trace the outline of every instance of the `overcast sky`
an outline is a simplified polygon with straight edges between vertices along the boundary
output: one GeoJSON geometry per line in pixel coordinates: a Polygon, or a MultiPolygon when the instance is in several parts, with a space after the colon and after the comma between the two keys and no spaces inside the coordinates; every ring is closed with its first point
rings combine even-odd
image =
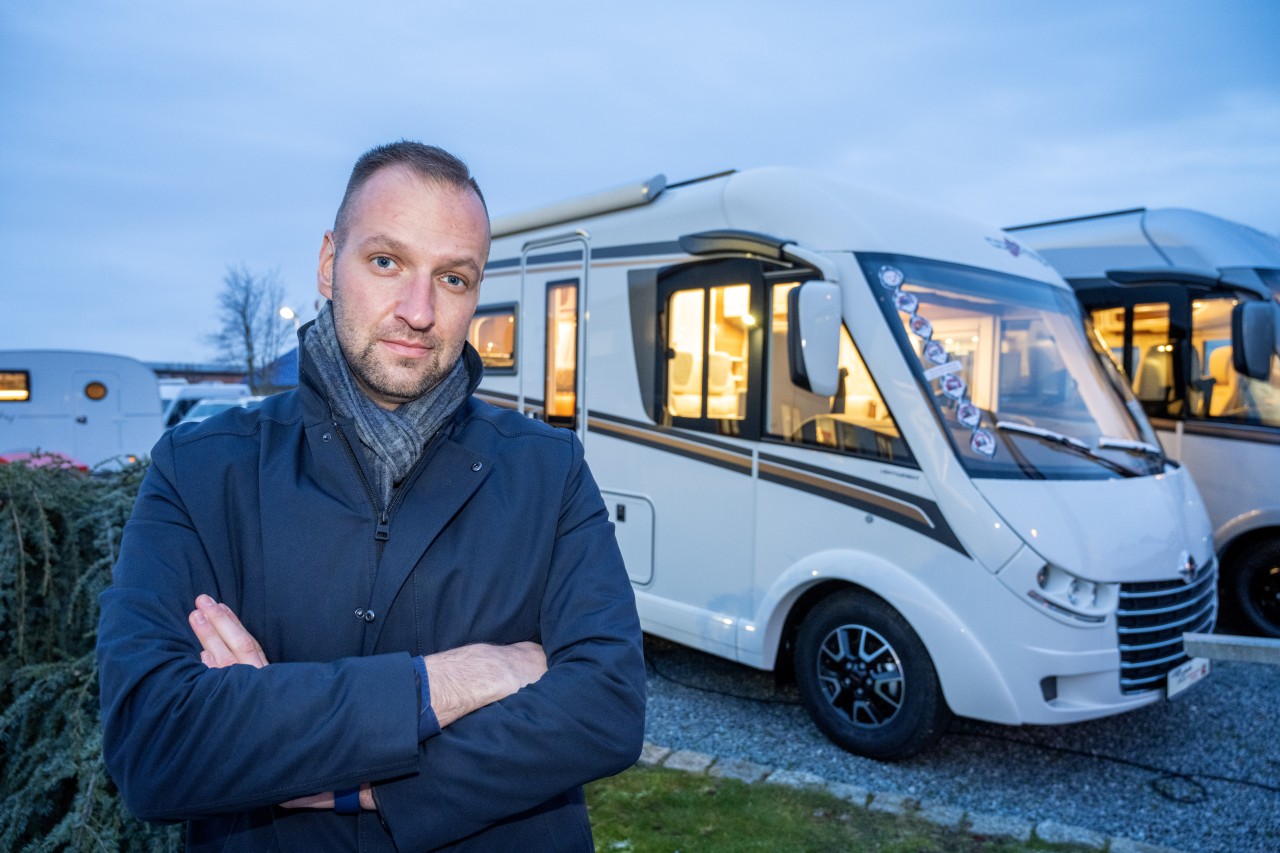
{"type": "Polygon", "coordinates": [[[883,2],[876,0],[569,2],[263,2],[256,0],[69,2],[3,4],[0,13],[0,347],[89,349],[166,362],[210,362],[217,293],[229,263],[261,272],[277,270],[304,319],[314,312],[316,256],[355,157],[370,146],[403,137],[439,144],[464,157],[478,177],[495,216],[662,173],[672,182],[730,168],[785,164],[839,176],[1002,226],[1138,206],[1195,208],[1280,234],[1280,4],[1274,0],[1202,2],[883,2]]]}

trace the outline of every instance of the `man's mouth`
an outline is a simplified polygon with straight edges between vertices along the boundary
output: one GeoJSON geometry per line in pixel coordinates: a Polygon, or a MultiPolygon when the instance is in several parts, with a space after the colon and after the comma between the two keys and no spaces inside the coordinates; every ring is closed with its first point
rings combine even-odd
{"type": "Polygon", "coordinates": [[[427,342],[398,339],[381,339],[381,343],[385,346],[388,351],[397,356],[408,358],[419,358],[429,354],[432,348],[427,342]]]}

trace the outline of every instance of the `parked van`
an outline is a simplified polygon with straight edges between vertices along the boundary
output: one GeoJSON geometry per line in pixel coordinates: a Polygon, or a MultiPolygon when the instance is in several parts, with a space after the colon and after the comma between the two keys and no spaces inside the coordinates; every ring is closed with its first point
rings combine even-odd
{"type": "Polygon", "coordinates": [[[470,339],[488,365],[481,396],[577,432],[610,509],[645,631],[763,670],[793,671],[805,706],[823,732],[848,750],[883,759],[901,758],[931,745],[953,714],[1007,724],[1072,722],[1130,710],[1175,694],[1208,671],[1183,653],[1183,631],[1212,629],[1216,615],[1216,563],[1205,509],[1187,471],[1165,457],[1141,408],[1107,373],[1084,330],[1075,296],[1051,266],[997,230],[791,169],[763,169],[668,184],[663,177],[493,221],[493,243],[470,339]]]}
{"type": "Polygon", "coordinates": [[[1240,630],[1280,638],[1280,408],[1280,345],[1274,320],[1280,295],[1280,239],[1234,222],[1186,209],[1136,209],[1011,228],[1014,238],[1035,248],[1073,284],[1098,336],[1124,372],[1151,421],[1165,450],[1189,468],[1207,505],[1220,561],[1220,595],[1224,615],[1240,630]]]}
{"type": "Polygon", "coordinates": [[[163,423],[166,428],[174,426],[183,420],[193,407],[203,400],[236,400],[251,394],[249,386],[244,383],[210,382],[167,384],[162,386],[161,393],[164,400],[163,409],[163,423]]]}
{"type": "Polygon", "coordinates": [[[162,432],[158,381],[154,372],[141,362],[124,356],[89,352],[49,350],[0,350],[0,455],[27,454],[38,451],[58,453],[89,468],[102,464],[115,465],[147,455],[162,432]]]}

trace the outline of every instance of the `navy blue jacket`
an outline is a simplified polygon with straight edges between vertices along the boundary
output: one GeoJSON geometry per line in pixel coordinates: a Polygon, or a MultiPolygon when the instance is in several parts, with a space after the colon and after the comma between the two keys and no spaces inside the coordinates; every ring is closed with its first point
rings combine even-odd
{"type": "Polygon", "coordinates": [[[102,594],[98,649],[106,763],[130,810],[147,820],[186,821],[192,850],[400,850],[583,850],[592,848],[581,784],[628,768],[638,756],[643,736],[644,666],[634,599],[604,506],[575,435],[468,398],[400,488],[385,524],[377,519],[353,424],[337,419],[305,374],[299,389],[168,434],[158,444],[125,533],[112,587],[102,594]],[[527,640],[543,644],[550,668],[537,683],[452,723],[440,734],[417,743],[418,692],[411,658],[477,642],[507,644],[527,640]],[[271,665],[206,669],[186,618],[200,592],[227,603],[261,644],[271,665]],[[373,782],[379,810],[355,816],[274,807],[308,793],[349,788],[373,782]]]}

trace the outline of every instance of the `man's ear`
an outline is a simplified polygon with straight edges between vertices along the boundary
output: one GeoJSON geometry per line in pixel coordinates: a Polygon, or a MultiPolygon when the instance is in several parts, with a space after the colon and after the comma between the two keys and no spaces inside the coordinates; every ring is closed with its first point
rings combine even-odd
{"type": "Polygon", "coordinates": [[[324,236],[319,256],[317,275],[317,284],[319,293],[327,299],[332,299],[334,265],[336,258],[336,246],[332,230],[327,230],[324,236]]]}

